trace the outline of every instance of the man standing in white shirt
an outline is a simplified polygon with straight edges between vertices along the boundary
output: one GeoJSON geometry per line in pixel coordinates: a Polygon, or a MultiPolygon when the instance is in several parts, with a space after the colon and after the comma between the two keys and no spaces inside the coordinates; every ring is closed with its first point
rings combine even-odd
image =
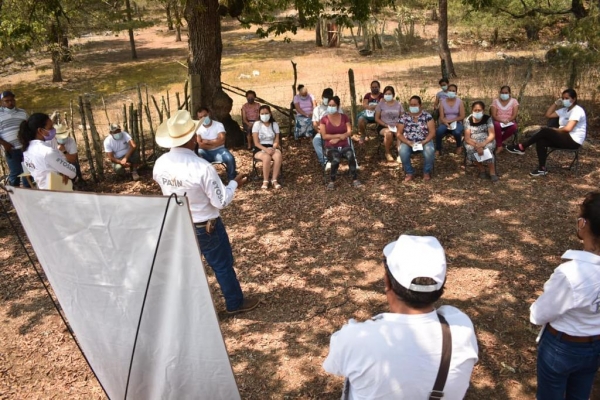
{"type": "MultiPolygon", "coordinates": [[[[23,155],[22,146],[18,139],[19,128],[22,122],[28,119],[27,113],[22,109],[16,107],[15,94],[10,91],[4,91],[0,96],[2,107],[0,107],[0,142],[9,170],[9,183],[11,186],[18,187],[21,180],[19,175],[23,173],[22,163],[23,161],[23,155]]],[[[23,183],[23,187],[29,187],[28,183],[24,178],[23,183]]]]}
{"type": "Polygon", "coordinates": [[[445,383],[439,389],[446,400],[463,399],[468,388],[471,374],[478,357],[478,349],[474,329],[469,317],[453,306],[442,306],[436,310],[433,305],[443,294],[446,277],[446,262],[444,250],[436,238],[404,235],[384,248],[385,290],[390,310],[364,322],[349,321],[342,329],[332,335],[329,354],[322,366],[326,371],[346,378],[344,393],[347,399],[429,399],[435,384],[444,373],[444,368],[440,368],[443,345],[442,324],[449,325],[450,336],[448,342],[451,352],[445,383]]]}
{"type": "Polygon", "coordinates": [[[226,132],[222,123],[212,120],[210,116],[210,110],[204,107],[200,107],[197,112],[197,117],[200,122],[200,126],[197,130],[197,142],[199,147],[198,154],[204,159],[210,163],[214,162],[226,164],[228,181],[234,180],[237,175],[235,158],[225,146],[225,138],[226,132]]]}
{"type": "Polygon", "coordinates": [[[214,168],[207,161],[195,155],[196,131],[200,122],[192,120],[190,113],[184,110],[180,110],[157,128],[156,143],[162,147],[171,149],[168,153],[164,154],[156,161],[153,171],[153,178],[159,184],[164,195],[175,194],[188,197],[191,212],[201,252],[204,257],[213,270],[226,302],[227,312],[232,314],[252,310],[258,306],[260,300],[244,296],[233,266],[234,261],[230,241],[218,211],[229,205],[233,199],[236,188],[246,182],[247,176],[237,176],[224,186],[214,168]]]}
{"type": "Polygon", "coordinates": [[[139,180],[139,175],[137,169],[140,162],[140,158],[136,143],[133,140],[127,132],[121,131],[121,127],[117,124],[110,124],[109,131],[109,136],[106,137],[104,141],[104,149],[107,157],[117,175],[125,175],[125,168],[129,167],[134,181],[139,180]]]}
{"type": "Polygon", "coordinates": [[[567,261],[556,268],[549,280],[545,284],[543,293],[530,308],[530,321],[534,324],[543,326],[539,342],[537,364],[537,377],[538,383],[537,400],[589,399],[600,358],[600,192],[587,193],[580,209],[576,224],[577,236],[583,243],[583,251],[569,250],[561,257],[567,261]]]}

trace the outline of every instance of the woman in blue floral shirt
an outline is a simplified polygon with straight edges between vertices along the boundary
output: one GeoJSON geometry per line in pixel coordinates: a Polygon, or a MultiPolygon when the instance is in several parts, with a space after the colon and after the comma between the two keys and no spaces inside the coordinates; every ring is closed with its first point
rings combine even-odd
{"type": "Polygon", "coordinates": [[[420,96],[412,96],[409,101],[409,112],[404,113],[399,120],[399,128],[397,132],[397,137],[400,142],[399,153],[402,164],[406,175],[404,181],[408,182],[412,180],[414,175],[414,169],[411,164],[411,154],[418,152],[422,153],[424,157],[424,168],[423,179],[428,182],[431,178],[431,173],[433,169],[435,154],[435,147],[433,141],[435,137],[435,125],[432,115],[427,112],[422,110],[422,102],[420,96]]]}

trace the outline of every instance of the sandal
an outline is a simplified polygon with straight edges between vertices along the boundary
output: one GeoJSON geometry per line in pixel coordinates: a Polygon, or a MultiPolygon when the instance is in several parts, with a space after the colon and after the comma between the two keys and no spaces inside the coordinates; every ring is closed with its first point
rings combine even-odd
{"type": "Polygon", "coordinates": [[[335,184],[334,182],[330,182],[327,186],[327,190],[334,190],[335,188],[335,184]]]}
{"type": "Polygon", "coordinates": [[[263,185],[262,183],[261,189],[266,190],[268,189],[269,181],[263,181],[263,185]]]}
{"type": "Polygon", "coordinates": [[[272,179],[271,184],[273,187],[273,188],[277,189],[281,189],[282,187],[278,182],[277,180],[273,180],[272,179]]]}
{"type": "Polygon", "coordinates": [[[354,180],[352,184],[353,187],[355,188],[359,188],[363,186],[363,184],[358,180],[354,180]]]}

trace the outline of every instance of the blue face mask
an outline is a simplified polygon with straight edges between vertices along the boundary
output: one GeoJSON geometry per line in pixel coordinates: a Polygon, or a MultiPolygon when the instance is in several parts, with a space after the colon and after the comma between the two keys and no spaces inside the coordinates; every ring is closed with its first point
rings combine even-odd
{"type": "Polygon", "coordinates": [[[456,96],[456,92],[448,91],[447,93],[447,97],[451,99],[454,99],[456,96]]]}
{"type": "Polygon", "coordinates": [[[338,111],[338,107],[336,106],[328,106],[327,109],[327,113],[329,114],[333,114],[337,112],[338,111]]]}
{"type": "Polygon", "coordinates": [[[500,99],[504,101],[508,100],[510,98],[510,94],[501,93],[500,95],[500,99]]]}
{"type": "Polygon", "coordinates": [[[443,85],[442,87],[441,85],[441,89],[444,91],[447,91],[448,87],[447,85],[443,85]]]}
{"type": "Polygon", "coordinates": [[[387,102],[389,102],[393,100],[394,98],[395,97],[391,94],[385,94],[384,96],[384,100],[387,102]]]}
{"type": "Polygon", "coordinates": [[[419,112],[420,108],[419,107],[415,107],[411,106],[409,108],[410,113],[411,113],[415,114],[419,112]]]}
{"type": "Polygon", "coordinates": [[[483,112],[473,112],[473,117],[478,120],[481,120],[483,116],[483,112]]]}
{"type": "Polygon", "coordinates": [[[67,142],[67,138],[63,139],[57,139],[57,143],[60,144],[65,144],[67,142]]]}
{"type": "Polygon", "coordinates": [[[569,108],[572,104],[570,99],[563,99],[562,103],[565,108],[569,108]]]}
{"type": "Polygon", "coordinates": [[[211,120],[209,116],[207,116],[204,118],[203,125],[207,126],[211,124],[211,120]]]}
{"type": "Polygon", "coordinates": [[[122,132],[118,132],[120,133],[116,133],[112,134],[113,138],[113,139],[118,140],[120,140],[122,137],[122,132]]]}

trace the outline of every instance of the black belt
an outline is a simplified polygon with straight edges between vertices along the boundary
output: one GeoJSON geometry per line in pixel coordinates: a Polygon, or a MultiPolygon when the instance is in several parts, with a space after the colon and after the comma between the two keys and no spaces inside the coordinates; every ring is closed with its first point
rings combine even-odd
{"type": "Polygon", "coordinates": [[[548,324],[546,328],[549,333],[556,337],[560,334],[560,339],[568,342],[581,343],[591,343],[600,340],[600,335],[581,337],[583,336],[572,336],[562,332],[558,331],[549,324],[548,324]]]}

